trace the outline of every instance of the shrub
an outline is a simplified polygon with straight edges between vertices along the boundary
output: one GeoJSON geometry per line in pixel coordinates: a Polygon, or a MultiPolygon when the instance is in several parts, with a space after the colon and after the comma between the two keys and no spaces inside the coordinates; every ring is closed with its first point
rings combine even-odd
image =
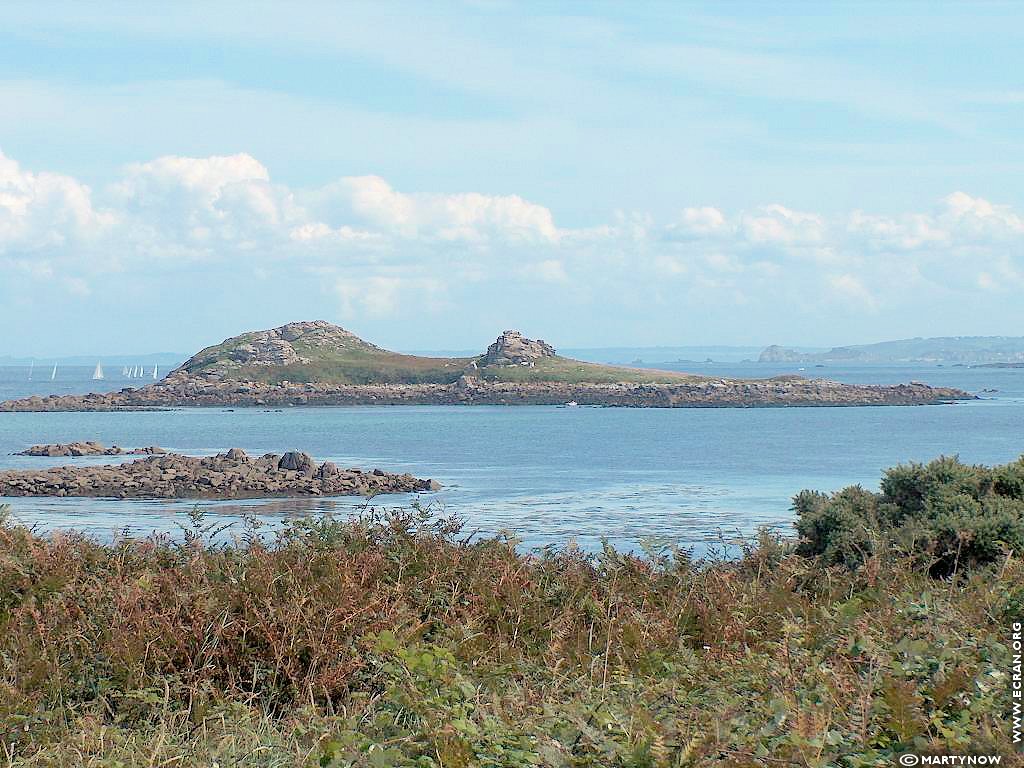
{"type": "Polygon", "coordinates": [[[196,533],[179,544],[164,538],[99,542],[74,534],[40,536],[0,516],[0,763],[12,768],[197,766],[361,768],[524,768],[682,768],[686,766],[891,766],[902,752],[1011,754],[1005,676],[1012,659],[1004,631],[1024,606],[1024,562],[1013,557],[985,566],[980,541],[1003,540],[1013,531],[1015,508],[1018,469],[995,468],[988,486],[952,465],[957,502],[929,521],[928,537],[963,540],[967,524],[978,562],[963,566],[962,577],[938,588],[926,569],[933,559],[901,554],[892,526],[907,535],[946,492],[940,479],[926,492],[900,469],[902,504],[856,487],[830,496],[801,493],[802,525],[823,553],[807,558],[765,533],[735,560],[701,562],[665,549],[644,559],[606,547],[593,555],[573,548],[524,553],[508,538],[466,539],[455,520],[433,520],[424,511],[368,512],[362,519],[297,521],[266,540],[252,531],[229,545],[213,545],[203,534],[214,529],[196,516],[196,533]],[[869,559],[864,569],[827,564],[849,559],[869,559]]]}
{"type": "Polygon", "coordinates": [[[794,498],[800,554],[822,557],[826,563],[840,563],[854,568],[870,557],[903,553],[927,562],[933,576],[948,576],[959,570],[997,562],[1009,551],[1024,552],[1024,457],[1012,464],[992,468],[962,464],[957,458],[943,457],[929,463],[898,466],[885,472],[878,494],[854,486],[830,495],[805,490],[794,498]]]}

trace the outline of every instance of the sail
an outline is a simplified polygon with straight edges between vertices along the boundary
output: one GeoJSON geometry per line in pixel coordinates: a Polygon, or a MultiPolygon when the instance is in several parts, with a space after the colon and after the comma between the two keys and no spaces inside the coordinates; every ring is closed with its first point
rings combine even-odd
{"type": "Polygon", "coordinates": [[[51,381],[55,380],[57,372],[57,365],[55,364],[52,370],[50,379],[51,381]]]}
{"type": "Polygon", "coordinates": [[[31,381],[34,368],[34,360],[30,361],[30,368],[28,376],[28,380],[31,381]]]}
{"type": "Polygon", "coordinates": [[[98,362],[93,374],[92,379],[95,380],[100,380],[105,378],[102,366],[100,362],[98,362]]]}
{"type": "Polygon", "coordinates": [[[154,364],[154,370],[153,368],[152,377],[155,381],[158,377],[158,366],[154,364]]]}

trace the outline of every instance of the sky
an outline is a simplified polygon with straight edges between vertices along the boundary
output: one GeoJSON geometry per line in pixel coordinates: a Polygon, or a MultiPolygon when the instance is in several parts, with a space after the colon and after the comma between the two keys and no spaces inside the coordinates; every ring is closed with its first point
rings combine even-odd
{"type": "Polygon", "coordinates": [[[827,346],[936,335],[1024,335],[1024,3],[613,2],[72,3],[8,0],[0,7],[0,357],[170,351],[186,353],[244,331],[310,318],[333,321],[376,343],[396,349],[475,349],[509,327],[564,347],[722,344],[827,346]]]}

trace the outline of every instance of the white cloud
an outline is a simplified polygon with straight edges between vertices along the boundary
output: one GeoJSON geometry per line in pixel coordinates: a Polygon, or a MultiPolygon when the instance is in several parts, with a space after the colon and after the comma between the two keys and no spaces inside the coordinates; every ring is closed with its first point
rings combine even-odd
{"type": "Polygon", "coordinates": [[[529,243],[553,243],[558,241],[560,234],[548,209],[515,195],[497,196],[474,193],[448,194],[407,194],[395,190],[383,179],[377,176],[346,177],[332,186],[328,199],[336,205],[348,206],[356,217],[406,238],[426,237],[449,241],[486,242],[501,240],[529,243]]]}
{"type": "Polygon", "coordinates": [[[685,239],[712,237],[729,233],[733,228],[727,221],[725,216],[719,209],[712,207],[688,207],[683,209],[678,221],[669,225],[666,229],[667,236],[674,239],[685,239]]]}
{"type": "Polygon", "coordinates": [[[525,276],[534,278],[542,282],[555,283],[561,283],[568,282],[568,276],[563,262],[557,259],[546,259],[541,261],[528,264],[523,268],[522,272],[525,276]]]}
{"type": "Polygon", "coordinates": [[[876,299],[865,286],[860,278],[851,274],[828,275],[828,284],[836,295],[864,309],[873,310],[877,307],[876,299]]]}
{"type": "Polygon", "coordinates": [[[295,202],[291,190],[271,184],[268,171],[262,164],[247,154],[201,158],[166,156],[147,163],[129,165],[125,170],[123,179],[112,187],[111,195],[124,212],[133,236],[161,251],[160,246],[170,238],[181,245],[203,249],[214,248],[227,241],[242,247],[257,247],[286,234],[287,225],[304,221],[306,214],[295,202]]]}
{"type": "Polygon", "coordinates": [[[821,243],[826,237],[826,224],[823,218],[815,214],[795,211],[778,204],[761,206],[756,212],[742,216],[740,222],[741,230],[748,241],[759,244],[805,245],[821,243]]]}
{"type": "Polygon", "coordinates": [[[1024,218],[1012,208],[958,191],[939,200],[931,210],[884,215],[859,211],[830,216],[771,204],[731,213],[712,206],[685,206],[674,219],[660,223],[645,212],[614,212],[609,220],[577,228],[559,227],[550,209],[515,195],[403,192],[378,176],[348,176],[316,189],[298,189],[275,183],[264,165],[247,154],[198,158],[168,156],[126,167],[118,181],[95,193],[81,181],[56,173],[27,171],[0,153],[0,266],[10,281],[49,281],[71,295],[86,295],[106,272],[119,271],[143,282],[154,270],[194,269],[196,259],[213,260],[269,282],[284,273],[300,275],[333,297],[346,315],[398,316],[418,310],[437,311],[459,290],[478,296],[565,290],[609,306],[680,302],[703,306],[763,303],[768,308],[783,302],[820,311],[831,301],[873,312],[904,305],[909,286],[917,296],[992,295],[1024,287],[1024,218]]]}
{"type": "Polygon", "coordinates": [[[947,209],[942,219],[952,226],[958,226],[962,232],[969,232],[975,235],[984,234],[998,238],[1005,237],[1014,237],[1024,235],[1024,218],[1012,212],[1008,206],[995,205],[984,199],[970,196],[962,192],[956,192],[943,199],[947,209]]]}
{"type": "Polygon", "coordinates": [[[332,288],[339,301],[339,310],[344,317],[349,318],[367,315],[378,317],[400,314],[416,315],[420,310],[436,311],[445,304],[445,286],[439,279],[388,275],[358,276],[338,278],[332,288]]]}
{"type": "Polygon", "coordinates": [[[14,251],[30,252],[48,249],[60,249],[100,237],[115,224],[115,216],[111,212],[98,210],[93,206],[91,189],[69,176],[50,172],[34,173],[22,170],[18,163],[0,152],[0,253],[14,251]]]}

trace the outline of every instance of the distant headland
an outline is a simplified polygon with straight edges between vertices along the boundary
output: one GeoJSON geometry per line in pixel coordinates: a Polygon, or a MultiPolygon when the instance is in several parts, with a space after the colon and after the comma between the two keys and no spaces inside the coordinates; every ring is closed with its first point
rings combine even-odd
{"type": "Polygon", "coordinates": [[[891,386],[856,385],[792,376],[755,380],[726,379],[677,372],[594,364],[560,356],[548,342],[530,339],[513,330],[503,332],[481,355],[466,357],[428,357],[396,353],[378,347],[337,326],[324,321],[293,322],[277,328],[244,333],[202,350],[159,381],[141,388],[102,394],[33,397],[0,403],[0,411],[102,411],[194,406],[377,405],[398,404],[586,405],[648,407],[740,407],[933,404],[974,397],[958,389],[932,387],[916,382],[891,386]]]}
{"type": "Polygon", "coordinates": [[[815,352],[804,352],[772,344],[761,352],[757,362],[785,363],[933,363],[971,365],[1007,364],[1011,367],[1024,366],[1024,337],[988,336],[962,336],[906,339],[869,344],[835,347],[827,351],[815,352]]]}

